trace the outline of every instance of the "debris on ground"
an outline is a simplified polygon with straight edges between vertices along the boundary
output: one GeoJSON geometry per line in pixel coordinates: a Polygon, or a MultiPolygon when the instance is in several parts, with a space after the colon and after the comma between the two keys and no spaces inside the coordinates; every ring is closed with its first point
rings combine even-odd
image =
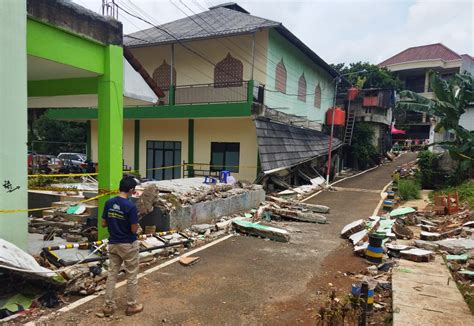
{"type": "Polygon", "coordinates": [[[185,257],[181,257],[179,261],[181,265],[185,266],[189,266],[193,265],[199,261],[200,259],[200,257],[186,256],[185,257]]]}
{"type": "MultiPolygon", "coordinates": [[[[397,180],[401,178],[414,177],[418,170],[416,164],[412,163],[398,168],[394,173],[394,181],[386,193],[387,198],[384,202],[383,211],[379,212],[379,216],[374,216],[364,219],[359,219],[344,226],[341,231],[341,237],[349,240],[353,247],[354,254],[365,258],[370,265],[365,272],[367,279],[386,280],[389,287],[392,268],[397,265],[397,259],[404,259],[423,264],[433,261],[435,255],[442,255],[459,287],[466,298],[473,297],[474,277],[474,215],[468,206],[464,206],[456,202],[456,209],[450,214],[446,212],[442,214],[435,211],[432,203],[420,210],[407,204],[401,205],[397,192],[397,180]],[[370,238],[374,236],[379,236],[383,239],[380,246],[374,245],[370,238]]],[[[376,309],[384,303],[379,302],[373,305],[376,309]]]]}
{"type": "Polygon", "coordinates": [[[235,229],[241,232],[248,234],[262,237],[281,242],[290,242],[290,235],[289,231],[283,229],[251,222],[240,220],[234,220],[232,223],[235,229]]]}

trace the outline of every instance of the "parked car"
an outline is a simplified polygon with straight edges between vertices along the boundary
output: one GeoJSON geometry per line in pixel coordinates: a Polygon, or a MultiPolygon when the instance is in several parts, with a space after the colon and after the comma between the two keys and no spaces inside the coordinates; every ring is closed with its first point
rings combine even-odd
{"type": "Polygon", "coordinates": [[[79,167],[83,167],[86,163],[87,158],[85,154],[79,153],[60,153],[57,157],[57,158],[62,160],[66,163],[64,164],[79,166],[79,167]]]}

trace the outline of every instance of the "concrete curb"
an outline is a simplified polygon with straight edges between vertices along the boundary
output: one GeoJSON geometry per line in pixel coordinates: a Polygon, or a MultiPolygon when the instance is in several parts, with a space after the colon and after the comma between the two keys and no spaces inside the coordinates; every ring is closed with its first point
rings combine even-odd
{"type": "MultiPolygon", "coordinates": [[[[330,187],[338,183],[346,180],[352,178],[359,176],[365,173],[369,172],[378,168],[384,165],[376,165],[378,166],[373,167],[358,173],[354,175],[350,176],[347,177],[334,182],[329,185],[330,187]]],[[[325,190],[321,190],[301,200],[301,202],[305,202],[310,199],[311,199],[319,194],[325,190]]]]}
{"type": "MultiPolygon", "coordinates": [[[[363,174],[372,171],[384,165],[382,164],[376,166],[363,171],[354,175],[341,179],[330,184],[330,186],[332,186],[338,183],[346,180],[352,178],[359,176],[363,174]]],[[[310,199],[316,196],[325,190],[321,190],[301,200],[301,202],[305,202],[310,199]]],[[[398,159],[403,155],[406,153],[396,156],[392,162],[394,162],[398,159]]],[[[384,187],[384,190],[387,190],[386,189],[388,185],[384,187]]]]}

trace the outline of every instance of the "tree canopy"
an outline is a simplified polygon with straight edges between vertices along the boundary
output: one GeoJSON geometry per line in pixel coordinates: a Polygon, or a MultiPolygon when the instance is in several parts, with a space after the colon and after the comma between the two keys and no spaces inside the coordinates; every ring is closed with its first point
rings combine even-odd
{"type": "Polygon", "coordinates": [[[32,134],[30,133],[29,143],[35,142],[32,149],[36,152],[44,154],[56,155],[61,152],[76,152],[85,153],[86,147],[87,135],[86,124],[82,122],[61,121],[49,119],[46,115],[43,115],[35,121],[34,120],[32,134]]]}
{"type": "MultiPolygon", "coordinates": [[[[343,63],[335,64],[330,65],[341,74],[355,73],[366,69],[366,73],[349,75],[343,77],[353,85],[361,89],[374,88],[392,88],[398,91],[403,89],[403,82],[400,80],[389,70],[367,62],[358,62],[347,64],[343,63]]],[[[341,82],[340,87],[341,91],[350,87],[341,82]]]]}

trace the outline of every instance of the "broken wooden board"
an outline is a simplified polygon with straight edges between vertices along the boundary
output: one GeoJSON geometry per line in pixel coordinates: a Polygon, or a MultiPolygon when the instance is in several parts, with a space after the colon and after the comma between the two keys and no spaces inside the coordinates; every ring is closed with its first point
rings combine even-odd
{"type": "Polygon", "coordinates": [[[200,260],[200,257],[194,256],[187,256],[185,257],[181,257],[179,261],[181,265],[186,266],[190,266],[196,263],[200,260]]]}
{"type": "Polygon", "coordinates": [[[351,236],[351,235],[364,229],[365,227],[365,223],[363,219],[359,219],[346,225],[341,231],[341,236],[345,238],[347,238],[351,236]]]}
{"type": "Polygon", "coordinates": [[[233,220],[232,223],[233,226],[236,230],[247,234],[264,237],[273,240],[281,242],[290,242],[290,233],[286,230],[269,226],[259,224],[246,221],[238,220],[233,220]]]}
{"type": "Polygon", "coordinates": [[[327,220],[325,216],[314,213],[301,212],[301,211],[296,210],[284,209],[270,208],[267,210],[273,214],[278,215],[284,218],[305,222],[324,224],[326,224],[327,220]]]}
{"type": "Polygon", "coordinates": [[[433,254],[435,254],[431,251],[417,248],[413,248],[415,249],[403,250],[400,252],[401,258],[417,262],[429,262],[434,257],[433,254]]]}

